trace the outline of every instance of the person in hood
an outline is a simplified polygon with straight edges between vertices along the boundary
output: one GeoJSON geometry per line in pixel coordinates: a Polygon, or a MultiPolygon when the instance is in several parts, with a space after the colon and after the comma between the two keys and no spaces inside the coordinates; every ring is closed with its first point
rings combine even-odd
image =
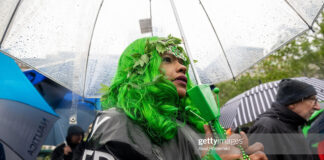
{"type": "Polygon", "coordinates": [[[288,79],[284,79],[280,81],[278,90],[275,101],[272,104],[272,108],[260,116],[255,123],[249,130],[250,135],[249,139],[252,143],[257,141],[262,143],[265,148],[265,152],[270,160],[311,160],[313,157],[311,152],[302,133],[301,128],[307,121],[309,119],[313,112],[320,109],[319,103],[317,101],[316,95],[317,93],[313,86],[297,80],[288,79]]]}
{"type": "Polygon", "coordinates": [[[85,143],[83,141],[84,136],[84,132],[82,128],[76,125],[75,125],[68,127],[68,134],[67,132],[66,142],[63,143],[56,147],[51,156],[51,159],[54,160],[77,160],[81,159],[82,155],[83,152],[85,147],[85,143]]]}
{"type": "MultiPolygon", "coordinates": [[[[236,159],[241,157],[241,150],[235,146],[227,145],[228,149],[223,146],[226,151],[222,151],[206,147],[207,152],[203,152],[198,148],[203,147],[202,141],[205,137],[205,133],[211,133],[210,129],[203,124],[208,123],[198,117],[200,113],[197,107],[193,106],[186,92],[194,86],[188,75],[189,59],[181,46],[181,40],[175,37],[170,36],[168,37],[157,37],[141,38],[135,41],[128,46],[120,57],[116,74],[109,87],[104,87],[106,90],[101,99],[102,105],[105,110],[97,115],[91,132],[87,141],[87,146],[83,156],[85,160],[89,159],[94,160],[106,159],[111,160],[126,160],[130,159],[135,160],[157,159],[164,160],[194,160],[209,157],[211,158],[236,159]]],[[[253,156],[262,159],[265,155],[259,152],[262,148],[252,147],[247,154],[260,153],[253,156]]],[[[244,149],[249,147],[246,145],[244,149]]]]}

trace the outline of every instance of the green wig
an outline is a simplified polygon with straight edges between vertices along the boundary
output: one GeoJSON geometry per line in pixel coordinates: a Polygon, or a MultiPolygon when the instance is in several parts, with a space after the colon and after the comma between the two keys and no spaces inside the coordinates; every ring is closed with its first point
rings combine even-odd
{"type": "MultiPolygon", "coordinates": [[[[178,119],[190,124],[200,132],[204,133],[203,124],[206,123],[187,110],[200,114],[197,108],[191,105],[189,97],[179,98],[176,87],[174,85],[163,73],[160,69],[160,65],[162,61],[161,55],[167,51],[172,51],[176,57],[186,58],[185,53],[180,45],[181,40],[171,36],[166,38],[153,37],[137,39],[126,48],[119,60],[117,72],[110,86],[101,98],[102,104],[104,109],[115,107],[123,110],[125,114],[139,125],[143,127],[145,131],[150,137],[153,142],[158,144],[171,139],[177,134],[177,128],[182,126],[175,121],[178,119]]],[[[189,77],[187,71],[186,75],[188,79],[187,84],[187,89],[193,88],[193,84],[189,77]]],[[[189,64],[186,60],[185,63],[188,69],[189,64]]]]}

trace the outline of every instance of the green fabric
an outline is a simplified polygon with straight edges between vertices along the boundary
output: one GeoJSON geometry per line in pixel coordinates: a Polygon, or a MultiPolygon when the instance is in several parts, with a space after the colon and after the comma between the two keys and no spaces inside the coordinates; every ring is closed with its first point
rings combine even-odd
{"type": "Polygon", "coordinates": [[[307,137],[308,133],[309,128],[310,130],[311,124],[324,110],[324,109],[320,109],[320,110],[315,111],[310,118],[307,123],[303,128],[302,131],[305,137],[307,137]]]}

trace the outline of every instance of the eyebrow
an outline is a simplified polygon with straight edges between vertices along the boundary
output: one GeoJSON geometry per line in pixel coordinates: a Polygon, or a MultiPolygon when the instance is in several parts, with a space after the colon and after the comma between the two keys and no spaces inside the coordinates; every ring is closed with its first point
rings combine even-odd
{"type": "Polygon", "coordinates": [[[171,53],[167,52],[165,52],[162,56],[162,57],[165,56],[170,56],[174,59],[176,59],[180,62],[181,61],[183,65],[185,65],[187,67],[186,63],[188,63],[188,61],[184,61],[184,60],[178,57],[177,57],[171,53]]]}

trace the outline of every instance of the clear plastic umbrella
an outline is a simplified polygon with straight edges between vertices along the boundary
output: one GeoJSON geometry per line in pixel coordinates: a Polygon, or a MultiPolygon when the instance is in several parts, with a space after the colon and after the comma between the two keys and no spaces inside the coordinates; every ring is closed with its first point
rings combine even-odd
{"type": "Polygon", "coordinates": [[[100,96],[97,92],[100,87],[100,83],[109,84],[115,72],[119,56],[127,45],[139,37],[152,36],[166,36],[170,34],[182,38],[185,43],[185,48],[191,55],[191,60],[198,60],[195,65],[197,80],[201,79],[201,83],[214,83],[233,78],[247,69],[258,61],[282,46],[282,45],[311,28],[315,20],[322,9],[324,0],[248,0],[244,1],[234,0],[219,1],[215,0],[123,0],[114,1],[110,0],[23,0],[0,0],[0,47],[1,51],[25,63],[55,81],[85,97],[96,97],[100,96]]]}

